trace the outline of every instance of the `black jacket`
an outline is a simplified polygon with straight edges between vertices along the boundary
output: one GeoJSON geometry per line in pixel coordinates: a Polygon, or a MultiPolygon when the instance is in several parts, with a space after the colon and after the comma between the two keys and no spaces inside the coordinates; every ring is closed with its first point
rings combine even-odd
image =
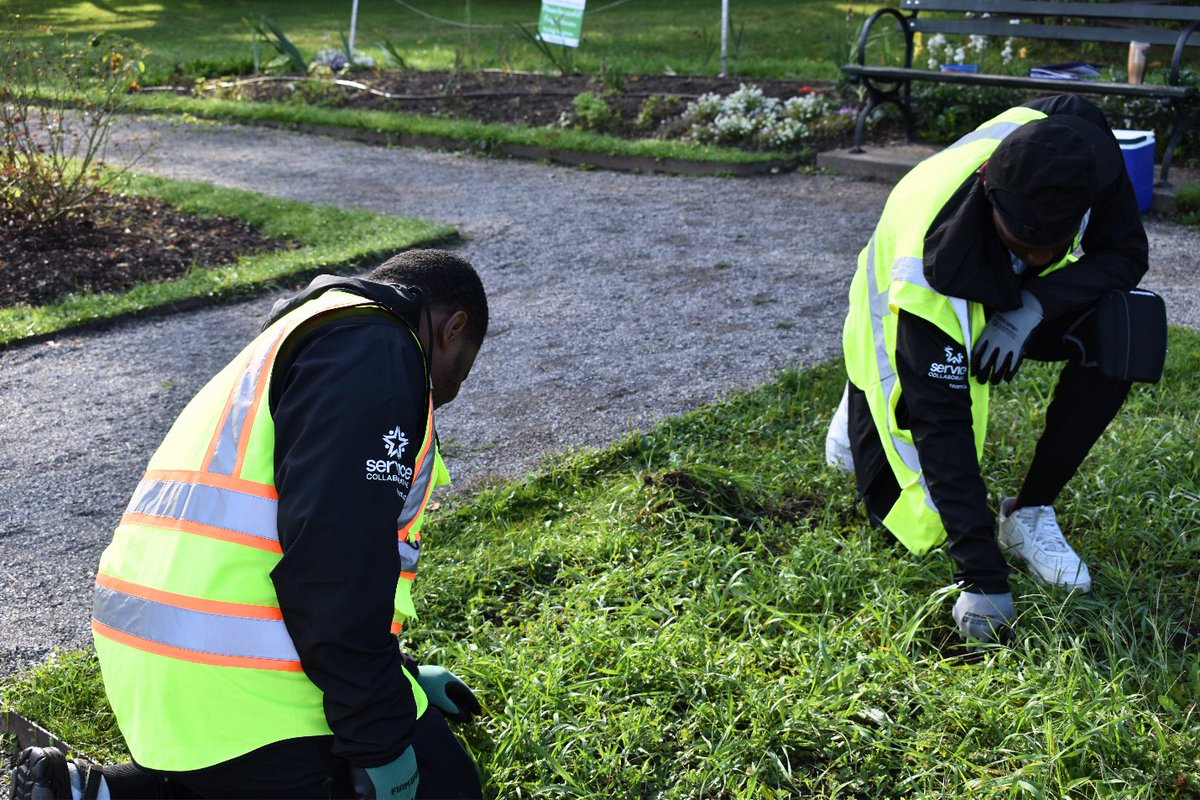
{"type": "MultiPolygon", "coordinates": [[[[1135,287],[1147,269],[1148,245],[1132,186],[1122,163],[1114,181],[1102,191],[1091,211],[1082,241],[1084,254],[1077,263],[1040,278],[1031,269],[1020,275],[1013,271],[1010,255],[995,232],[990,205],[976,176],[969,178],[936,217],[925,239],[925,274],[933,287],[944,294],[982,303],[988,312],[1018,308],[1022,289],[1030,292],[1040,301],[1047,322],[1094,305],[1110,289],[1135,287]]],[[[916,316],[901,311],[897,327],[897,373],[902,389],[902,405],[896,415],[912,432],[927,484],[948,534],[948,549],[958,568],[955,577],[970,588],[989,593],[1006,592],[1008,570],[994,535],[994,523],[974,446],[969,388],[965,382],[931,379],[929,365],[964,356],[961,346],[933,325],[916,316]]],[[[1066,94],[1026,104],[1049,115],[1074,114],[1109,129],[1100,109],[1084,99],[1066,94]]],[[[1114,139],[1116,158],[1121,155],[1114,139]]]]}
{"type": "MultiPolygon", "coordinates": [[[[275,467],[278,496],[278,527],[283,556],[271,574],[284,619],[306,674],[324,693],[325,715],[334,734],[333,753],[355,766],[375,766],[395,758],[408,746],[416,720],[415,702],[395,636],[390,631],[400,560],[397,545],[397,526],[408,484],[381,480],[377,462],[394,460],[411,471],[424,430],[429,402],[425,356],[411,332],[417,323],[420,299],[402,290],[373,282],[323,278],[272,315],[277,317],[323,290],[336,287],[362,294],[395,312],[358,308],[324,314],[292,333],[276,361],[269,398],[276,434],[275,467]]],[[[403,473],[393,468],[381,474],[403,473]]]]}

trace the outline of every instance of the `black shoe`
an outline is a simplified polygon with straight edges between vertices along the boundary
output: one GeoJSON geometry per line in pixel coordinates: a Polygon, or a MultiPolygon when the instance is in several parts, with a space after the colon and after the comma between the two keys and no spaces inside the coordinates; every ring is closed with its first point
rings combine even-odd
{"type": "Polygon", "coordinates": [[[72,796],[70,775],[67,757],[56,747],[27,747],[19,754],[11,776],[10,796],[11,800],[71,800],[72,796]]]}

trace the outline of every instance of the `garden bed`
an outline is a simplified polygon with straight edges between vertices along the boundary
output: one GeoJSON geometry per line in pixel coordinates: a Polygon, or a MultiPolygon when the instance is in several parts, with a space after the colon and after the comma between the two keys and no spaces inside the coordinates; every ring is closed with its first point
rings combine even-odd
{"type": "Polygon", "coordinates": [[[0,241],[0,308],[18,304],[41,305],[58,301],[69,293],[124,292],[143,282],[158,282],[181,276],[195,264],[218,265],[234,263],[239,256],[293,247],[296,243],[266,235],[244,220],[222,215],[204,217],[180,212],[158,198],[117,193],[102,194],[85,215],[73,215],[52,226],[27,227],[14,222],[5,226],[0,241]]]}
{"type": "MultiPolygon", "coordinates": [[[[478,122],[581,129],[608,134],[627,140],[684,138],[678,119],[689,103],[706,95],[730,96],[744,85],[759,87],[764,97],[779,101],[820,95],[835,99],[834,82],[653,74],[645,75],[601,74],[557,76],[537,73],[482,70],[478,71],[365,71],[343,74],[321,73],[305,76],[252,76],[214,80],[180,90],[194,97],[259,102],[282,102],[315,107],[408,113],[478,122]],[[581,114],[578,99],[582,94],[603,100],[603,107],[585,106],[581,114]]],[[[822,126],[814,131],[807,147],[821,149],[846,143],[847,126],[822,126]]]]}

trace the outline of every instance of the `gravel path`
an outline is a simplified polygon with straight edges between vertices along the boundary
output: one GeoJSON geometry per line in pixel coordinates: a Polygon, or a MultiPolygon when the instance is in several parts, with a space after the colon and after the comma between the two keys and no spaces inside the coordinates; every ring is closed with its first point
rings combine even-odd
{"type": "MultiPolygon", "coordinates": [[[[712,400],[730,389],[762,383],[784,368],[815,363],[837,355],[846,292],[855,258],[886,198],[887,185],[832,176],[793,174],[751,179],[679,178],[592,172],[411,150],[394,150],[260,129],[138,120],[123,123],[114,141],[151,145],[138,170],[256,190],[270,195],[428,218],[456,225],[467,239],[459,250],[476,265],[490,294],[492,327],[475,369],[458,400],[439,414],[439,428],[457,486],[519,475],[568,448],[604,445],[623,433],[712,400]]],[[[274,296],[230,306],[126,323],[0,353],[0,675],[41,659],[55,647],[86,643],[94,568],[146,460],[183,404],[255,333],[274,296]]],[[[1200,235],[1172,224],[1151,221],[1152,279],[1146,283],[1166,296],[1173,322],[1196,327],[1200,321],[1194,283],[1200,235]]]]}

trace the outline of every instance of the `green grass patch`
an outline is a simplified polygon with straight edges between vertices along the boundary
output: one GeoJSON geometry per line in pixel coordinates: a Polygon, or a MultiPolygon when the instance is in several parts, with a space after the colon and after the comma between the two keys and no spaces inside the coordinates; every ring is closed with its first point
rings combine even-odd
{"type": "MultiPolygon", "coordinates": [[[[488,715],[459,729],[484,769],[492,797],[595,798],[974,797],[1194,797],[1200,788],[1197,643],[1183,633],[1198,630],[1196,569],[1200,548],[1200,404],[1200,335],[1173,328],[1166,375],[1160,386],[1139,386],[1057,505],[1065,530],[1092,567],[1095,589],[1085,597],[1040,588],[1015,571],[1018,641],[965,659],[946,653],[953,568],[944,548],[917,559],[865,523],[850,478],[823,466],[823,435],[845,378],[833,364],[793,374],[629,436],[607,450],[566,453],[526,479],[451,497],[431,515],[417,593],[422,613],[405,644],[424,661],[448,665],[476,688],[488,715]]],[[[6,679],[0,699],[87,747],[111,755],[111,725],[93,670],[55,666],[88,663],[88,653],[64,655],[39,672],[6,679]]],[[[1018,382],[996,390],[985,470],[994,501],[1013,490],[1035,442],[1056,372],[1049,366],[1027,363],[1018,382]]]]}
{"type": "MultiPolygon", "coordinates": [[[[180,73],[214,75],[248,71],[252,64],[252,32],[242,18],[271,17],[308,60],[322,49],[340,47],[340,35],[349,33],[351,3],[332,4],[318,0],[230,0],[219,4],[197,0],[163,0],[154,4],[133,0],[80,3],[57,0],[6,0],[5,11],[14,27],[36,36],[40,25],[48,25],[58,32],[82,37],[98,32],[130,37],[148,47],[146,83],[165,81],[180,73]]],[[[535,31],[540,5],[533,0],[496,0],[448,3],[431,0],[359,0],[355,48],[383,62],[388,41],[411,69],[493,68],[523,70],[552,70],[554,65],[513,27],[518,24],[535,31]]],[[[590,4],[584,19],[582,46],[572,55],[576,69],[595,73],[602,63],[608,72],[716,74],[720,66],[720,3],[699,5],[682,0],[657,0],[653,3],[590,4]]],[[[766,77],[835,78],[865,15],[872,10],[829,0],[748,0],[731,5],[729,69],[732,74],[766,77]]]]}
{"type": "Polygon", "coordinates": [[[229,265],[196,265],[183,277],[159,283],[142,284],[122,294],[73,294],[52,305],[36,306],[21,305],[0,309],[0,344],[108,319],[202,301],[231,299],[278,286],[293,285],[319,271],[339,272],[363,267],[371,258],[454,236],[454,228],[428,221],[273,198],[250,191],[221,188],[201,182],[129,175],[115,188],[159,197],[182,211],[205,216],[220,214],[244,219],[271,236],[295,241],[297,248],[243,257],[229,265]]]}

